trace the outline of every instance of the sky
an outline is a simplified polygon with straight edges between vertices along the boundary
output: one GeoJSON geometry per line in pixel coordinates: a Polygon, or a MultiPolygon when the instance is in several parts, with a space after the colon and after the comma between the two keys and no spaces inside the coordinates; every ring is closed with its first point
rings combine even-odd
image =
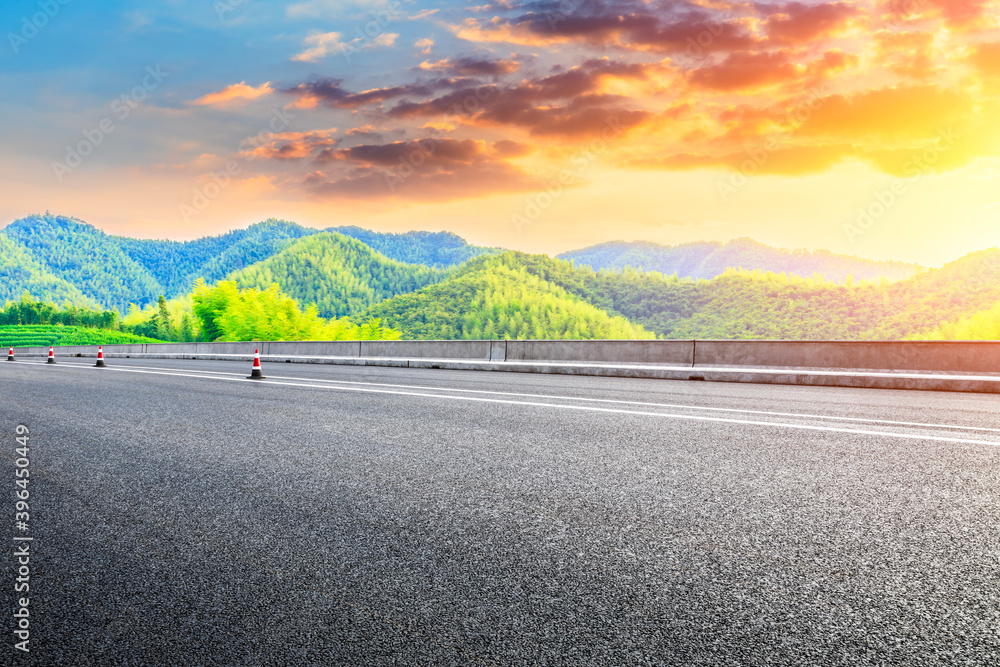
{"type": "Polygon", "coordinates": [[[1000,0],[862,0],[790,2],[613,0],[499,1],[476,5],[396,0],[166,0],[154,3],[123,0],[12,0],[0,5],[0,225],[45,210],[82,219],[112,234],[185,240],[243,227],[273,216],[317,228],[352,224],[381,231],[449,230],[477,244],[553,254],[613,240],[641,240],[667,244],[751,237],[778,247],[816,249],[938,266],[971,251],[1000,246],[1000,0]]]}

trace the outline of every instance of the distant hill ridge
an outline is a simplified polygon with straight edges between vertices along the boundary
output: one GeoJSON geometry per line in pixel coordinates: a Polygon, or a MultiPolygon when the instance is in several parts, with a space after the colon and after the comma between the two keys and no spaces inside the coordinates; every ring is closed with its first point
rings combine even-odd
{"type": "Polygon", "coordinates": [[[927,269],[919,265],[890,261],[878,261],[836,254],[826,251],[791,251],[775,248],[748,238],[740,238],[725,244],[714,242],[697,242],[671,246],[647,242],[609,242],[558,255],[559,258],[598,270],[621,271],[628,268],[698,279],[712,279],[733,268],[768,271],[806,277],[818,274],[831,281],[845,282],[849,275],[857,279],[877,280],[884,278],[894,281],[909,278],[927,269]]]}
{"type": "MultiPolygon", "coordinates": [[[[325,232],[287,221],[271,219],[223,234],[184,242],[168,240],[140,239],[108,234],[77,218],[47,214],[24,217],[0,230],[0,275],[8,278],[0,289],[0,303],[18,298],[26,289],[41,298],[115,308],[125,313],[130,302],[142,306],[155,302],[160,294],[172,299],[188,293],[199,277],[210,284],[277,255],[301,239],[325,232]]],[[[441,269],[456,266],[469,259],[496,250],[470,245],[457,235],[445,232],[378,233],[355,227],[340,227],[327,230],[357,239],[387,259],[441,269]]]]}
{"type": "Polygon", "coordinates": [[[212,283],[228,278],[240,286],[264,289],[274,283],[303,306],[314,305],[322,317],[379,318],[408,338],[596,338],[609,337],[827,339],[864,340],[946,336],[953,332],[991,331],[1000,305],[1000,249],[978,251],[938,269],[840,256],[825,252],[783,251],[749,240],[669,246],[612,243],[572,253],[577,263],[542,255],[475,247],[451,233],[380,234],[355,227],[336,227],[323,231],[272,219],[227,234],[185,242],[134,239],[109,235],[77,219],[47,215],[21,219],[0,231],[0,300],[18,300],[26,290],[38,299],[92,307],[117,308],[124,314],[131,304],[152,304],[160,294],[178,298],[173,307],[179,309],[198,277],[212,283]],[[634,264],[656,271],[621,270],[634,264]],[[587,261],[612,270],[594,271],[587,261]]]}

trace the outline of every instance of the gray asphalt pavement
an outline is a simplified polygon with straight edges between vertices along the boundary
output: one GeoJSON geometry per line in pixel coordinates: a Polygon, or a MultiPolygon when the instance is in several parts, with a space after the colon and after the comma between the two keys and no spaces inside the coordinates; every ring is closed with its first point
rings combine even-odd
{"type": "Polygon", "coordinates": [[[0,584],[8,612],[4,665],[1000,665],[1000,396],[265,363],[265,382],[246,381],[247,363],[112,359],[108,369],[92,369],[93,360],[62,360],[54,366],[27,359],[0,365],[4,554],[0,584]],[[16,564],[16,536],[30,536],[30,655],[14,649],[16,564]],[[16,425],[30,428],[30,520],[27,532],[15,529],[16,425]]]}

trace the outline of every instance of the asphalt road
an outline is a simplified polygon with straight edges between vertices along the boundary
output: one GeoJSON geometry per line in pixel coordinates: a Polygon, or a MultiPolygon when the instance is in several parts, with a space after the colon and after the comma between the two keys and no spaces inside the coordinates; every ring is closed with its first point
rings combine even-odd
{"type": "Polygon", "coordinates": [[[1000,665],[1000,396],[265,363],[266,381],[247,382],[248,363],[111,359],[106,370],[91,369],[93,360],[61,360],[55,367],[24,359],[0,365],[0,419],[4,610],[16,610],[14,536],[30,536],[30,655],[13,649],[15,620],[7,611],[4,664],[67,665],[857,665],[1000,665]],[[14,529],[16,425],[30,428],[30,530],[14,529]]]}

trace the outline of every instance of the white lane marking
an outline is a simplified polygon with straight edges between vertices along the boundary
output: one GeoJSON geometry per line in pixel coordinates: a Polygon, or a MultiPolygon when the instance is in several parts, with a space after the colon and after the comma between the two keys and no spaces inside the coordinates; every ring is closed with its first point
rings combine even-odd
{"type": "MultiPolygon", "coordinates": [[[[270,379],[329,383],[406,389],[428,391],[455,392],[490,395],[614,404],[674,409],[696,410],[777,417],[785,417],[886,425],[934,429],[972,431],[990,433],[1000,433],[1000,429],[995,428],[875,419],[840,416],[739,409],[679,404],[644,402],[615,399],[602,399],[583,397],[467,389],[400,384],[366,382],[287,376],[269,376],[270,379]]],[[[219,375],[246,376],[244,373],[233,373],[222,371],[205,371],[193,369],[179,369],[128,365],[127,368],[167,371],[183,371],[204,374],[213,372],[219,375]]],[[[38,362],[29,362],[38,365],[46,365],[38,362]]]]}
{"type": "MultiPolygon", "coordinates": [[[[461,362],[503,367],[522,366],[545,366],[569,368],[598,368],[636,370],[716,373],[725,374],[743,374],[836,376],[977,381],[1000,383],[1000,375],[945,375],[927,372],[892,372],[854,369],[846,370],[810,369],[798,367],[775,368],[718,366],[689,366],[637,364],[615,364],[557,361],[529,361],[511,360],[502,362],[479,359],[437,359],[429,358],[413,359],[402,357],[352,357],[338,356],[261,354],[261,360],[303,359],[336,361],[345,360],[361,361],[372,360],[387,362],[402,362],[417,361],[424,364],[461,362]]],[[[201,360],[218,360],[251,361],[254,356],[247,354],[202,353],[201,360]]],[[[154,358],[186,360],[200,355],[196,353],[162,353],[154,358]]],[[[138,359],[149,358],[142,352],[128,357],[138,359]]],[[[119,358],[118,353],[113,353],[112,359],[119,358]]],[[[345,365],[366,366],[361,363],[345,365]]]]}
{"type": "MultiPolygon", "coordinates": [[[[900,433],[788,423],[736,419],[695,415],[687,415],[587,406],[463,396],[344,386],[329,386],[270,380],[264,382],[236,377],[198,375],[188,373],[136,370],[123,367],[109,367],[101,371],[147,374],[259,384],[274,386],[288,386],[317,389],[418,397],[459,401],[511,405],[637,416],[655,417],[670,419],[751,426],[758,426],[820,432],[893,438],[933,442],[1000,447],[1000,442],[928,435],[900,433]]],[[[61,367],[97,371],[89,366],[70,364],[61,367]]]]}

